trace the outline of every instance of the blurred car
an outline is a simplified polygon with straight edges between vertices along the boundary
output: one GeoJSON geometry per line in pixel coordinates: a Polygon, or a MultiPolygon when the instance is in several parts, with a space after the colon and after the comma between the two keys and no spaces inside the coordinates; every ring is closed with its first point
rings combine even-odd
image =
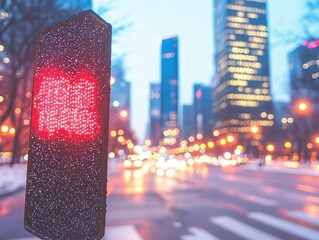
{"type": "Polygon", "coordinates": [[[129,168],[134,169],[141,168],[143,166],[144,162],[140,157],[139,155],[128,155],[127,160],[126,158],[123,162],[123,167],[125,168],[129,168]]]}

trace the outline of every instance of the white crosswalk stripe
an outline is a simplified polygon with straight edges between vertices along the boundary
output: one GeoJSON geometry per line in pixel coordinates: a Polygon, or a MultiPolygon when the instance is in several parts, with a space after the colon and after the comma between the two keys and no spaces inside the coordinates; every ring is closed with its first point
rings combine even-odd
{"type": "Polygon", "coordinates": [[[227,230],[247,240],[257,240],[255,239],[262,240],[280,240],[280,238],[278,238],[262,231],[255,228],[238,220],[228,216],[222,216],[218,217],[213,217],[209,220],[218,226],[227,230]]]}
{"type": "Polygon", "coordinates": [[[278,203],[277,202],[273,200],[260,197],[248,194],[239,194],[239,196],[238,197],[244,200],[252,202],[256,204],[262,205],[270,207],[278,205],[278,203]]]}
{"type": "Polygon", "coordinates": [[[278,202],[274,200],[261,197],[254,195],[243,193],[229,189],[223,189],[222,192],[228,195],[233,196],[240,199],[251,202],[255,204],[271,207],[278,205],[278,202]]]}
{"type": "Polygon", "coordinates": [[[25,238],[13,239],[14,240],[39,240],[39,238],[33,237],[29,238],[25,238]]]}
{"type": "Polygon", "coordinates": [[[255,213],[250,213],[249,216],[250,218],[275,228],[285,231],[289,233],[308,240],[318,240],[319,238],[319,232],[309,228],[302,226],[299,225],[289,221],[260,212],[253,212],[255,213]]]}
{"type": "Polygon", "coordinates": [[[297,219],[319,226],[319,214],[317,213],[315,214],[309,213],[302,211],[288,211],[286,214],[286,215],[291,217],[297,219]]]}
{"type": "Polygon", "coordinates": [[[141,236],[139,234],[136,229],[133,225],[126,225],[124,226],[119,226],[107,228],[106,231],[105,238],[104,236],[103,240],[122,240],[126,239],[135,240],[143,240],[141,236]]]}
{"type": "MultiPolygon", "coordinates": [[[[120,226],[110,227],[106,228],[105,237],[101,240],[143,240],[143,239],[133,225],[123,225],[125,226],[120,226]]],[[[30,237],[32,238],[27,238],[13,239],[16,240],[38,240],[38,238],[34,237],[30,237]]]]}
{"type": "Polygon", "coordinates": [[[192,227],[187,230],[192,234],[190,235],[185,235],[181,236],[181,240],[220,240],[220,239],[212,235],[208,232],[204,230],[197,227],[192,227]]]}

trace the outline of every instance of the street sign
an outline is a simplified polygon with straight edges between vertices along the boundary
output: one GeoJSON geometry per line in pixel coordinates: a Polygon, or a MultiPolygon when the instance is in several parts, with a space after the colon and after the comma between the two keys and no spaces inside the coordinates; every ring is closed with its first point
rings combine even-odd
{"type": "Polygon", "coordinates": [[[92,11],[86,11],[64,21],[49,26],[41,31],[37,39],[37,44],[34,79],[33,101],[27,179],[25,209],[25,229],[42,239],[100,239],[104,236],[106,207],[106,187],[107,171],[110,83],[111,48],[111,25],[107,23],[92,11]]]}

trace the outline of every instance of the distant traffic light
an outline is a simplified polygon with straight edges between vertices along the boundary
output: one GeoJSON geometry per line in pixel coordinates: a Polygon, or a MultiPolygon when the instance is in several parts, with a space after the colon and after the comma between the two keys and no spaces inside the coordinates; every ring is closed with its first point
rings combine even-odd
{"type": "Polygon", "coordinates": [[[50,26],[41,31],[38,37],[35,67],[33,100],[26,194],[25,213],[25,226],[28,231],[43,239],[102,239],[105,229],[107,161],[110,87],[111,43],[111,26],[103,20],[92,11],[87,11],[69,19],[50,26]]]}

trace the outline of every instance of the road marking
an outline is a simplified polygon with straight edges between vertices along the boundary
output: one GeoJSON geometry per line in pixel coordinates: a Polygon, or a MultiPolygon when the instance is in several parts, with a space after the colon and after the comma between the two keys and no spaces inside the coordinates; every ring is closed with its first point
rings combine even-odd
{"type": "Polygon", "coordinates": [[[257,204],[258,204],[270,207],[278,205],[278,203],[277,202],[273,200],[260,197],[252,195],[246,194],[239,194],[239,197],[243,199],[244,200],[245,200],[256,203],[257,204]]]}
{"type": "Polygon", "coordinates": [[[191,227],[187,230],[193,234],[191,235],[185,235],[181,236],[181,240],[220,240],[220,239],[212,235],[208,232],[202,229],[195,227],[191,227]]]}
{"type": "Polygon", "coordinates": [[[319,238],[319,232],[303,226],[301,226],[297,224],[272,216],[260,212],[256,212],[254,213],[250,213],[249,216],[250,218],[255,220],[273,227],[287,232],[306,239],[311,240],[318,240],[319,238]]]}
{"type": "Polygon", "coordinates": [[[317,188],[312,186],[304,185],[299,184],[298,186],[297,184],[295,188],[298,190],[305,192],[314,193],[318,193],[318,189],[317,188]]]}
{"type": "Polygon", "coordinates": [[[246,224],[239,221],[231,217],[227,216],[221,216],[219,217],[213,217],[209,220],[213,223],[247,240],[254,240],[258,239],[263,240],[279,240],[281,239],[274,236],[264,232],[246,224]]]}
{"type": "Polygon", "coordinates": [[[317,212],[316,214],[304,212],[305,211],[288,211],[286,214],[291,217],[304,221],[308,222],[309,223],[314,224],[319,226],[319,215],[317,212]]]}
{"type": "Polygon", "coordinates": [[[143,240],[141,236],[139,234],[134,226],[135,225],[126,225],[124,226],[118,226],[106,228],[105,238],[104,236],[103,240],[121,240],[125,239],[134,240],[143,240]]]}
{"type": "Polygon", "coordinates": [[[26,238],[12,239],[15,240],[39,240],[39,238],[32,237],[30,238],[26,238]]]}
{"type": "Polygon", "coordinates": [[[229,189],[225,189],[221,191],[226,194],[228,195],[236,197],[246,201],[253,202],[253,203],[265,206],[270,207],[278,205],[279,204],[275,201],[270,199],[265,199],[267,198],[260,197],[253,195],[242,193],[239,192],[234,190],[229,189]]]}
{"type": "MultiPolygon", "coordinates": [[[[120,226],[110,227],[106,228],[105,235],[102,239],[103,240],[123,240],[127,239],[132,240],[143,240],[143,239],[139,234],[133,225],[123,225],[125,226],[120,226]]],[[[32,237],[31,238],[27,238],[13,239],[16,240],[38,240],[38,238],[32,237]]]]}

